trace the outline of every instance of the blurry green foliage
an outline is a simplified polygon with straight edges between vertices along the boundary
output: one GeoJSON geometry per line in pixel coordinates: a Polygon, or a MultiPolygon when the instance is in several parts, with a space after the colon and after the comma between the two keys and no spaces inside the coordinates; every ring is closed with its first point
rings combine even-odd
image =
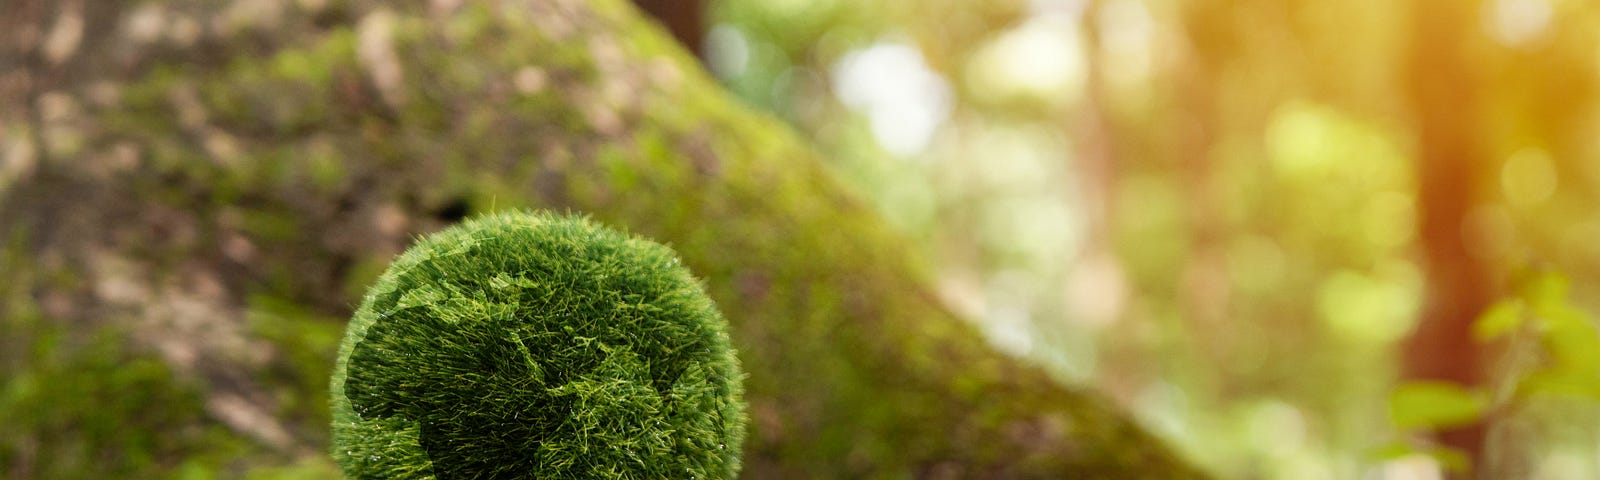
{"type": "Polygon", "coordinates": [[[1494,305],[1475,323],[1475,332],[1483,341],[1506,340],[1512,342],[1507,367],[1500,382],[1511,387],[1509,401],[1515,402],[1542,395],[1569,395],[1600,402],[1600,329],[1591,315],[1573,303],[1569,293],[1571,283],[1565,275],[1547,272],[1535,272],[1520,280],[1513,290],[1515,295],[1494,305]]]}
{"type": "MultiPolygon", "coordinates": [[[[1593,33],[1600,30],[1600,10],[1579,2],[1524,0],[1434,3],[1187,0],[1183,1],[983,2],[871,0],[855,3],[721,0],[710,47],[712,69],[742,97],[799,125],[896,225],[909,231],[935,259],[944,298],[982,324],[993,343],[1049,367],[1063,378],[1097,385],[1223,476],[1274,478],[1352,478],[1383,473],[1393,458],[1368,455],[1402,433],[1389,418],[1399,345],[1417,326],[1431,288],[1421,220],[1432,207],[1417,193],[1432,180],[1417,173],[1423,135],[1405,78],[1413,58],[1415,22],[1430,9],[1465,10],[1461,50],[1482,108],[1462,108],[1482,152],[1465,152],[1459,168],[1472,172],[1464,222],[1438,235],[1458,234],[1470,257],[1446,261],[1477,265],[1498,279],[1526,263],[1550,263],[1574,278],[1571,306],[1600,307],[1600,211],[1600,143],[1592,141],[1596,118],[1593,33]],[[920,123],[919,110],[891,101],[860,101],[861,91],[935,104],[933,131],[920,149],[896,149],[881,125],[920,123]],[[1255,430],[1243,427],[1264,415],[1293,419],[1255,430]],[[939,83],[945,95],[911,95],[939,83]]],[[[1571,367],[1523,375],[1526,390],[1592,389],[1600,382],[1588,374],[1583,323],[1545,324],[1548,362],[1571,367]]],[[[1455,404],[1453,422],[1498,404],[1499,392],[1401,388],[1406,423],[1432,424],[1431,405],[1455,404]]],[[[1477,329],[1477,336],[1504,335],[1523,327],[1504,305],[1477,329]]],[[[1555,432],[1541,424],[1507,431],[1526,440],[1555,432]]],[[[1591,424],[1600,416],[1539,402],[1529,408],[1573,412],[1591,424]]],[[[1600,462],[1572,470],[1554,470],[1582,476],[1600,473],[1600,462]]],[[[1540,463],[1545,453],[1502,449],[1540,463]]],[[[1600,441],[1566,436],[1579,446],[1600,441]]]]}
{"type": "MultiPolygon", "coordinates": [[[[1570,281],[1561,273],[1534,270],[1525,273],[1512,285],[1512,295],[1493,304],[1474,322],[1474,334],[1480,342],[1504,346],[1491,386],[1471,387],[1445,382],[1406,382],[1395,387],[1389,398],[1390,419],[1397,428],[1414,432],[1446,429],[1493,419],[1514,422],[1520,417],[1539,418],[1571,414],[1571,406],[1592,413],[1600,411],[1600,327],[1587,312],[1573,304],[1569,295],[1570,281]],[[1539,408],[1552,399],[1566,399],[1568,411],[1539,408]]],[[[1467,466],[1463,454],[1456,450],[1402,442],[1385,448],[1383,455],[1419,453],[1438,458],[1443,464],[1464,470],[1467,466]]]]}
{"type": "Polygon", "coordinates": [[[1392,394],[1390,400],[1390,417],[1397,427],[1405,429],[1434,429],[1455,427],[1475,423],[1486,412],[1489,402],[1486,392],[1472,390],[1450,382],[1412,382],[1399,385],[1392,394]]]}

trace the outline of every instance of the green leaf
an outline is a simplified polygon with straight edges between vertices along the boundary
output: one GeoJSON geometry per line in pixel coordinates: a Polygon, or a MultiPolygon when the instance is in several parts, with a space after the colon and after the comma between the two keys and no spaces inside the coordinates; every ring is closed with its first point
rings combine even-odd
{"type": "Polygon", "coordinates": [[[1470,390],[1449,382],[1410,382],[1399,386],[1392,392],[1389,401],[1390,416],[1397,426],[1404,429],[1440,429],[1470,424],[1479,420],[1488,406],[1487,395],[1480,391],[1470,390]]]}
{"type": "Polygon", "coordinates": [[[1488,308],[1474,323],[1472,328],[1474,338],[1480,342],[1486,342],[1498,339],[1514,331],[1521,326],[1523,319],[1523,306],[1519,300],[1507,299],[1496,303],[1488,308]]]}
{"type": "Polygon", "coordinates": [[[1568,304],[1569,281],[1562,275],[1548,272],[1543,272],[1528,280],[1520,287],[1521,295],[1535,312],[1542,313],[1550,309],[1556,309],[1568,304]]]}
{"type": "Polygon", "coordinates": [[[1574,322],[1552,322],[1544,337],[1546,346],[1555,362],[1554,368],[1569,369],[1592,373],[1600,372],[1600,335],[1591,324],[1574,322]]]}
{"type": "Polygon", "coordinates": [[[1438,446],[1422,447],[1408,442],[1396,441],[1376,448],[1368,452],[1369,458],[1383,462],[1391,461],[1414,455],[1422,455],[1432,459],[1448,471],[1465,473],[1471,470],[1471,460],[1463,451],[1454,448],[1438,446]]]}
{"type": "Polygon", "coordinates": [[[1557,368],[1532,373],[1527,375],[1518,383],[1517,391],[1520,396],[1549,395],[1570,396],[1600,400],[1600,377],[1593,372],[1557,368]]]}
{"type": "Polygon", "coordinates": [[[1459,449],[1448,447],[1439,447],[1428,450],[1425,454],[1439,462],[1447,471],[1461,473],[1467,473],[1471,471],[1472,464],[1471,459],[1465,451],[1459,449]]]}
{"type": "Polygon", "coordinates": [[[1367,455],[1371,458],[1378,461],[1388,461],[1397,459],[1421,452],[1418,448],[1410,443],[1397,441],[1386,444],[1368,451],[1367,455]]]}

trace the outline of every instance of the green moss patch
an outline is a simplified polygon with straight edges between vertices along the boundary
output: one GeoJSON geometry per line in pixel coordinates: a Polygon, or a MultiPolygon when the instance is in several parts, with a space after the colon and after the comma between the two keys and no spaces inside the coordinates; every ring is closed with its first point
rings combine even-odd
{"type": "Polygon", "coordinates": [[[733,478],[738,472],[744,422],[740,371],[719,312],[669,248],[598,226],[588,220],[547,214],[511,213],[479,217],[421,240],[393,263],[371,290],[349,326],[333,379],[334,455],[350,478],[733,478]]]}

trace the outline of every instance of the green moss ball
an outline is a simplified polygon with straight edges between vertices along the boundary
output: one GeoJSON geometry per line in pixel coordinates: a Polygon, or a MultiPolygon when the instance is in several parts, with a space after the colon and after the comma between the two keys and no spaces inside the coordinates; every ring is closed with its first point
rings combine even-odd
{"type": "Polygon", "coordinates": [[[333,455],[349,478],[489,479],[732,478],[738,474],[744,422],[740,369],[728,338],[725,322],[701,287],[669,248],[575,217],[520,212],[482,216],[424,238],[399,257],[371,288],[347,329],[332,379],[333,455]]]}

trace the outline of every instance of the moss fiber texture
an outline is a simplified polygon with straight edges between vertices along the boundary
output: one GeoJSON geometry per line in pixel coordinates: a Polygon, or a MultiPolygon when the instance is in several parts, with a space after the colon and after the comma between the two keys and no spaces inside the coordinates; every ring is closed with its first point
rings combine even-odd
{"type": "Polygon", "coordinates": [[[725,321],[694,278],[668,247],[602,227],[584,218],[517,212],[478,217],[424,238],[400,256],[370,290],[348,327],[332,380],[333,455],[348,477],[368,479],[567,478],[668,478],[729,479],[738,474],[744,424],[740,368],[729,341],[725,321]]]}

